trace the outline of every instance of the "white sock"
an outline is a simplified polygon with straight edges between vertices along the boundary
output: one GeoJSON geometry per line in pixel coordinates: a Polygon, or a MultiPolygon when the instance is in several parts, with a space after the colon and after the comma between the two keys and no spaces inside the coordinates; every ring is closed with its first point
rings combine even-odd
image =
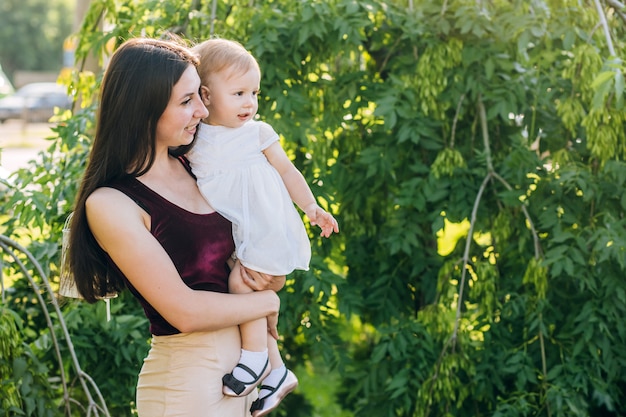
{"type": "MultiPolygon", "coordinates": [[[[280,367],[272,370],[270,374],[262,381],[262,385],[266,385],[275,388],[278,386],[286,371],[286,367],[284,364],[280,367]]],[[[266,389],[262,389],[259,393],[259,398],[264,398],[272,392],[266,389]]]]}
{"type": "MultiPolygon", "coordinates": [[[[268,350],[260,351],[262,352],[249,351],[242,349],[239,363],[246,366],[256,373],[256,375],[261,375],[268,360],[268,350]]],[[[248,372],[246,370],[239,367],[235,367],[232,372],[233,376],[240,381],[247,384],[253,380],[253,376],[248,372]]]]}

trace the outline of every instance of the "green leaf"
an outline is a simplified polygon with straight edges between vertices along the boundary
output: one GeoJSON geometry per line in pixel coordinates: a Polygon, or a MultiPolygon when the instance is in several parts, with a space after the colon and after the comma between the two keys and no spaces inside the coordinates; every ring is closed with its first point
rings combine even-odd
{"type": "Polygon", "coordinates": [[[616,70],[615,73],[614,84],[615,88],[616,106],[617,109],[622,109],[624,105],[624,76],[622,70],[616,70]]]}
{"type": "Polygon", "coordinates": [[[28,368],[28,365],[24,357],[18,357],[14,359],[13,364],[13,374],[14,378],[19,379],[23,378],[25,375],[28,368]]]}

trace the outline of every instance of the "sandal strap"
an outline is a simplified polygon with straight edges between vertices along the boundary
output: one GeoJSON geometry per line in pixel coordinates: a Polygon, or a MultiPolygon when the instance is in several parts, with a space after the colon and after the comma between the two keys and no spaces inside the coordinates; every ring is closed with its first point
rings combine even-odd
{"type": "Polygon", "coordinates": [[[267,359],[265,365],[258,376],[254,371],[244,364],[238,363],[236,366],[246,371],[254,379],[250,382],[243,382],[239,380],[233,376],[232,372],[223,376],[222,380],[223,384],[227,386],[238,395],[242,393],[246,389],[246,385],[249,385],[258,383],[261,375],[263,375],[266,369],[269,364],[269,359],[267,359]]]}
{"type": "Polygon", "coordinates": [[[266,390],[271,392],[263,398],[264,399],[272,395],[283,383],[288,375],[288,371],[286,368],[284,373],[281,379],[275,387],[270,386],[266,385],[262,385],[260,386],[260,390],[266,390]]]}

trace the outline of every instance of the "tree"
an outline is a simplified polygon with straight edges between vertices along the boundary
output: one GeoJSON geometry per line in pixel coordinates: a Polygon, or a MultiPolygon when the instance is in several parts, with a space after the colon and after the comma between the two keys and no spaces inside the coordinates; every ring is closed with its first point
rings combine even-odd
{"type": "Polygon", "coordinates": [[[72,30],[74,18],[72,5],[74,0],[29,0],[25,1],[13,0],[4,0],[0,5],[0,42],[3,46],[0,52],[0,61],[4,70],[11,80],[16,70],[47,71],[60,71],[63,66],[63,43],[72,30]]]}
{"type": "MultiPolygon", "coordinates": [[[[298,364],[308,360],[319,367],[321,358],[340,374],[339,406],[357,416],[626,415],[626,375],[620,371],[626,364],[626,281],[626,241],[624,64],[626,9],[618,2],[550,0],[405,2],[340,0],[299,2],[276,0],[265,2],[126,2],[111,10],[108,2],[94,1],[79,37],[78,58],[94,48],[109,52],[128,36],[158,36],[168,28],[193,41],[216,35],[240,40],[258,57],[263,71],[261,115],[284,135],[284,145],[325,205],[338,215],[342,234],[324,242],[311,235],[315,255],[311,272],[295,274],[283,295],[282,330],[285,348],[298,364]],[[112,29],[105,34],[91,31],[106,8],[112,29]]],[[[50,200],[21,191],[9,197],[22,224],[37,221],[30,201],[58,202],[42,226],[53,240],[60,218],[70,210],[75,185],[46,177],[56,185],[45,188],[50,200]]],[[[92,119],[79,111],[58,132],[72,178],[81,171],[92,119]]],[[[76,91],[90,92],[96,77],[78,73],[71,81],[76,91]]],[[[21,173],[25,181],[43,183],[37,174],[21,173]]]]}

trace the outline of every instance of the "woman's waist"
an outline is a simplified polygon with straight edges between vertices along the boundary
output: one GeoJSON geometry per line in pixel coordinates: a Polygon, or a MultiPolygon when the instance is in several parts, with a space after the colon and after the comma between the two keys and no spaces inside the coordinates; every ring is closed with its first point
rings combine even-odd
{"type": "Polygon", "coordinates": [[[212,345],[217,343],[222,344],[227,344],[240,345],[240,334],[238,326],[229,327],[212,331],[203,331],[183,333],[178,333],[170,335],[152,335],[152,346],[163,345],[190,346],[203,346],[212,345]]]}

